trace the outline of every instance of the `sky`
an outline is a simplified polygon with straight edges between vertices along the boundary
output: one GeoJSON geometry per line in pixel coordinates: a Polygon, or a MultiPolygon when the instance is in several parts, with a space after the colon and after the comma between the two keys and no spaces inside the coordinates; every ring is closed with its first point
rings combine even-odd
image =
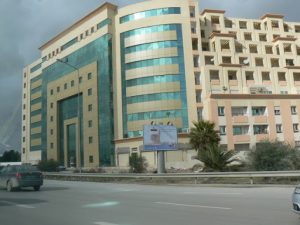
{"type": "MultiPolygon", "coordinates": [[[[19,150],[21,127],[21,106],[22,84],[22,71],[24,66],[29,64],[39,58],[40,54],[38,49],[41,45],[96,8],[104,2],[103,0],[0,0],[0,144],[8,144],[19,150]]],[[[285,20],[290,21],[300,21],[300,0],[200,0],[200,12],[205,8],[226,10],[226,16],[230,17],[251,18],[258,18],[266,13],[277,13],[285,15],[285,20]]],[[[140,0],[112,0],[110,2],[121,7],[130,4],[141,2],[140,0]]]]}

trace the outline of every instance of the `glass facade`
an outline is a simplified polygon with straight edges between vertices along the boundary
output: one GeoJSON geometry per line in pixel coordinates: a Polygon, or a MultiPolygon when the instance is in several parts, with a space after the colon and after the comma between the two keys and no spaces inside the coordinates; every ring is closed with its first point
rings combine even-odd
{"type": "Polygon", "coordinates": [[[163,15],[174,14],[180,14],[181,12],[180,7],[169,7],[167,8],[163,8],[155,9],[139,12],[121,17],[120,20],[120,24],[124,23],[141,19],[151,17],[163,15]]]}
{"type": "Polygon", "coordinates": [[[100,29],[107,25],[110,25],[111,23],[111,19],[108,18],[104,20],[97,24],[97,29],[100,29]]]}
{"type": "Polygon", "coordinates": [[[183,123],[182,127],[178,127],[178,129],[188,129],[188,118],[186,93],[185,74],[183,45],[181,24],[161,24],[163,25],[150,26],[128,31],[121,34],[121,61],[122,83],[122,93],[123,115],[123,137],[131,137],[142,136],[142,130],[132,131],[128,131],[128,122],[146,120],[170,118],[181,118],[183,123]],[[138,103],[145,102],[145,104],[152,104],[146,102],[166,100],[167,99],[171,99],[180,100],[181,104],[181,108],[175,109],[127,114],[127,108],[133,103],[138,103]],[[142,94],[135,96],[126,97],[126,87],[139,88],[141,85],[157,83],[165,83],[167,82],[178,82],[180,87],[180,92],[167,92],[148,94],[144,95],[142,94]],[[136,52],[162,48],[164,47],[177,47],[178,55],[174,57],[165,57],[143,60],[130,63],[125,63],[125,54],[133,54],[136,52]],[[160,65],[178,65],[179,69],[179,73],[170,75],[163,73],[145,77],[126,80],[126,71],[133,69],[154,66],[158,66],[160,65]],[[172,40],[168,40],[155,42],[155,40],[150,43],[142,43],[142,37],[138,37],[142,44],[134,46],[125,47],[125,39],[137,35],[143,35],[171,30],[176,31],[177,39],[176,41],[172,40]]]}
{"type": "Polygon", "coordinates": [[[131,97],[127,97],[127,104],[130,104],[144,102],[152,101],[169,100],[173,100],[180,99],[180,92],[167,92],[163,93],[157,93],[153,94],[141,95],[131,97]]]}
{"type": "MultiPolygon", "coordinates": [[[[94,62],[97,62],[97,68],[98,106],[98,135],[101,140],[99,143],[99,161],[102,166],[110,166],[114,164],[114,146],[113,142],[114,138],[113,128],[114,126],[113,113],[112,84],[112,42],[110,34],[106,34],[81,48],[67,56],[68,63],[79,69],[94,62]]],[[[42,158],[47,158],[47,116],[48,112],[47,107],[47,88],[49,83],[58,79],[74,71],[71,67],[59,62],[56,62],[43,70],[42,77],[42,135],[41,133],[42,141],[42,158]]],[[[64,138],[60,131],[58,138],[59,141],[57,150],[60,154],[60,161],[63,162],[63,144],[64,138]]],[[[59,110],[60,115],[58,120],[61,126],[63,121],[61,120],[66,117],[69,111],[67,109],[62,111],[59,110]]],[[[67,103],[61,102],[60,105],[69,104],[68,101],[73,102],[72,108],[76,107],[76,102],[77,95],[72,97],[76,100],[68,99],[67,103]]],[[[86,151],[82,145],[82,152],[86,151]]],[[[88,138],[84,135],[83,133],[83,138],[88,138]]],[[[84,139],[81,139],[81,143],[83,143],[84,139]]],[[[71,116],[76,117],[76,114],[71,116]]],[[[84,101],[82,101],[81,106],[84,101]]]]}
{"type": "Polygon", "coordinates": [[[166,48],[177,47],[177,41],[160,41],[162,42],[157,42],[142,44],[129,47],[125,49],[125,54],[135,53],[135,52],[151,50],[166,48]]]}
{"type": "Polygon", "coordinates": [[[180,75],[172,75],[168,74],[170,75],[160,75],[147,77],[139,78],[128,80],[126,82],[126,86],[129,87],[141,85],[151,84],[160,83],[174,82],[178,82],[180,77],[178,76],[180,75]]]}

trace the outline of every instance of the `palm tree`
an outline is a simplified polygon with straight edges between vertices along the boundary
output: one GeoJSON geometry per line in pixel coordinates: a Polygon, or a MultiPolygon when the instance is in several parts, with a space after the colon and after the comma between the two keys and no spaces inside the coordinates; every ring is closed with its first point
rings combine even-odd
{"type": "Polygon", "coordinates": [[[204,170],[206,170],[225,171],[229,164],[236,161],[240,161],[238,159],[233,157],[236,155],[236,152],[219,147],[221,146],[215,145],[211,145],[204,151],[199,151],[198,155],[198,159],[204,163],[204,170]]]}
{"type": "Polygon", "coordinates": [[[212,122],[203,120],[201,120],[197,122],[193,122],[194,126],[191,130],[189,135],[190,139],[190,143],[193,147],[198,153],[199,156],[200,151],[206,151],[208,148],[210,146],[219,144],[220,138],[218,133],[219,132],[214,129],[216,125],[212,122]]]}

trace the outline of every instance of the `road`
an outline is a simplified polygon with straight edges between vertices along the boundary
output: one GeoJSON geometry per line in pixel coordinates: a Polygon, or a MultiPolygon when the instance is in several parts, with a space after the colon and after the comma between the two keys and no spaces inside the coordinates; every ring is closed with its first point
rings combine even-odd
{"type": "Polygon", "coordinates": [[[300,223],[299,217],[291,212],[291,205],[290,201],[293,188],[278,188],[274,187],[254,188],[233,188],[213,187],[157,186],[130,184],[114,184],[79,182],[51,181],[46,180],[40,192],[35,192],[30,189],[9,193],[4,190],[0,190],[0,225],[15,225],[19,224],[28,225],[284,225],[295,225],[300,223]]]}

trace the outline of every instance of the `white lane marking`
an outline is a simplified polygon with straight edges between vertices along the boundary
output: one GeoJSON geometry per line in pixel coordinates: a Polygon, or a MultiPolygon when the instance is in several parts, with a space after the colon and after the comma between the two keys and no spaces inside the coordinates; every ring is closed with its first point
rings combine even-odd
{"type": "Polygon", "coordinates": [[[36,208],[33,206],[21,204],[20,204],[15,205],[22,208],[32,209],[36,208]]]}
{"type": "Polygon", "coordinates": [[[121,204],[118,202],[112,201],[108,201],[106,202],[93,203],[89,204],[83,205],[83,208],[96,208],[105,207],[109,207],[121,204]]]}
{"type": "Polygon", "coordinates": [[[23,208],[32,209],[36,207],[28,205],[22,204],[17,204],[13,202],[7,201],[2,201],[4,200],[0,201],[0,202],[15,206],[23,208]]]}
{"type": "Polygon", "coordinates": [[[172,205],[176,206],[191,207],[200,208],[215,209],[230,210],[233,208],[223,207],[210,206],[202,205],[196,205],[182,204],[178,203],[164,202],[155,202],[153,203],[164,205],[172,205]]]}
{"type": "Polygon", "coordinates": [[[92,224],[101,225],[117,225],[119,224],[115,224],[106,222],[95,222],[92,224]]]}
{"type": "Polygon", "coordinates": [[[189,194],[204,195],[244,195],[241,193],[224,193],[226,192],[222,193],[221,192],[219,193],[215,193],[211,192],[213,193],[207,192],[185,192],[182,194],[189,194]]]}

